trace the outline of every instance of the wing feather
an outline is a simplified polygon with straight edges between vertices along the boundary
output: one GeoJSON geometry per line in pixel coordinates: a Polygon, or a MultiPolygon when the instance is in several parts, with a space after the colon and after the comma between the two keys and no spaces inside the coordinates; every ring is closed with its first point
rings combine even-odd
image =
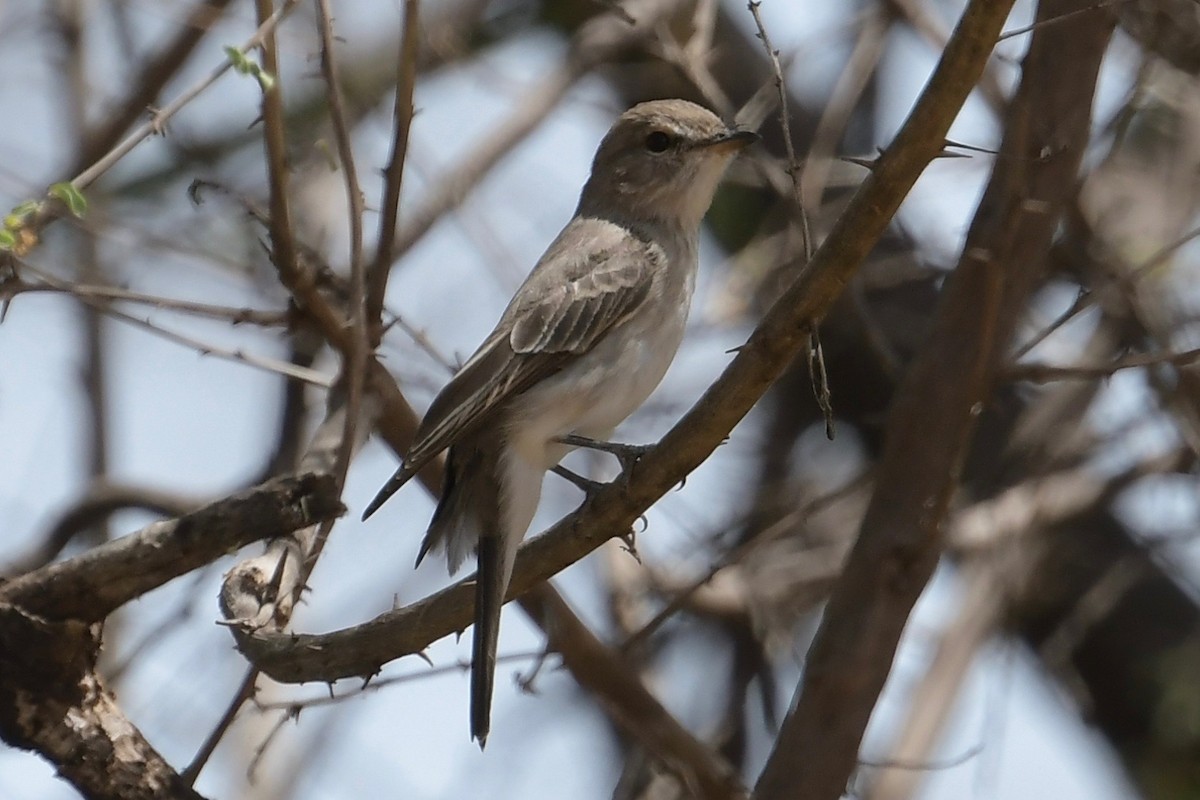
{"type": "Polygon", "coordinates": [[[658,247],[621,231],[610,246],[594,250],[584,259],[577,254],[586,247],[571,247],[569,227],[549,253],[558,253],[543,259],[515,296],[492,334],[439,394],[423,419],[402,470],[413,475],[427,462],[484,421],[504,402],[558,371],[590,349],[645,301],[652,287],[652,272],[663,260],[658,247]],[[556,275],[567,280],[550,286],[547,279],[556,275]]]}

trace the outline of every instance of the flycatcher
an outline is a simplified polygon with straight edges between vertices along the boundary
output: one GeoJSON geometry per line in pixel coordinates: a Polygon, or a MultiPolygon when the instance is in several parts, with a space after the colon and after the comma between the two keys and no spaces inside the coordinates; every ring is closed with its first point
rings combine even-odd
{"type": "Polygon", "coordinates": [[[364,520],[433,458],[449,448],[442,494],[417,558],[418,564],[430,550],[444,551],[452,574],[474,549],[478,562],[471,684],[471,735],[483,747],[488,736],[500,616],[518,548],[536,512],[544,475],[571,450],[563,437],[603,440],[650,395],[665,374],[681,342],[695,282],[699,225],[735,152],[759,138],[752,132],[733,129],[706,109],[680,99],[642,103],[623,113],[602,140],[575,214],[515,294],[492,333],[433,401],[400,468],[366,508],[364,520]]]}

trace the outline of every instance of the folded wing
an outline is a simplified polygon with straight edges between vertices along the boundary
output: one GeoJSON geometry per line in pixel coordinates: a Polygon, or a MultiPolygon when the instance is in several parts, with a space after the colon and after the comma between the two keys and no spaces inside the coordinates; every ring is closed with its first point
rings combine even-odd
{"type": "Polygon", "coordinates": [[[430,460],[479,425],[508,400],[560,370],[585,353],[640,306],[651,292],[653,271],[662,261],[661,249],[613,226],[604,229],[620,231],[616,236],[598,237],[572,228],[579,220],[567,227],[512,300],[494,331],[434,400],[401,467],[368,507],[363,518],[371,514],[430,460]],[[605,246],[595,248],[597,237],[605,246]]]}

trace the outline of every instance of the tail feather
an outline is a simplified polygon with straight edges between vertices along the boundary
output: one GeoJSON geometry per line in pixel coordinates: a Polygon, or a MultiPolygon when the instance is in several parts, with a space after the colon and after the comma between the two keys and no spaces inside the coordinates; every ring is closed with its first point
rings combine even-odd
{"type": "Polygon", "coordinates": [[[454,574],[470,554],[474,552],[487,519],[493,519],[496,512],[487,510],[496,506],[494,482],[480,467],[481,461],[479,451],[468,443],[451,447],[447,457],[441,496],[419,550],[416,562],[418,567],[429,553],[445,552],[449,574],[454,574]]]}
{"type": "Polygon", "coordinates": [[[378,492],[363,512],[361,519],[366,520],[380,508],[386,501],[409,481],[416,473],[419,467],[405,462],[378,492]]]}
{"type": "MultiPolygon", "coordinates": [[[[451,447],[447,455],[440,498],[431,519],[430,525],[422,542],[414,566],[419,566],[430,551],[446,545],[454,535],[450,529],[457,519],[459,525],[467,520],[463,510],[453,508],[460,502],[462,493],[458,491],[459,485],[458,473],[459,469],[459,460],[456,447],[451,447]]],[[[449,566],[452,575],[458,566],[451,557],[449,566]]]]}
{"type": "Polygon", "coordinates": [[[485,746],[490,727],[490,710],[492,701],[501,612],[506,587],[502,581],[501,544],[495,535],[483,535],[478,544],[478,570],[476,578],[475,611],[470,697],[470,725],[472,738],[478,742],[481,749],[485,746]]]}
{"type": "Polygon", "coordinates": [[[478,539],[478,570],[476,578],[476,604],[473,646],[471,693],[471,720],[472,736],[483,748],[489,729],[501,612],[510,585],[517,552],[521,543],[524,527],[486,532],[478,539]]]}
{"type": "Polygon", "coordinates": [[[473,549],[479,561],[476,582],[470,698],[470,734],[483,748],[490,730],[490,709],[493,695],[501,612],[512,575],[516,553],[538,505],[543,469],[507,456],[502,437],[503,427],[495,426],[454,444],[449,451],[443,493],[420,550],[420,559],[431,551],[444,550],[452,573],[473,549]]]}

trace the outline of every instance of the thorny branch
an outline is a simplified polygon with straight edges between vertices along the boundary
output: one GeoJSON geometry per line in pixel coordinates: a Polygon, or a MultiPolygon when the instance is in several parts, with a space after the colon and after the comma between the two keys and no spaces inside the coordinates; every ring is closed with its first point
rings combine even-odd
{"type": "MultiPolygon", "coordinates": [[[[924,168],[940,152],[947,128],[976,80],[1006,13],[996,9],[981,10],[974,4],[962,22],[933,78],[908,120],[796,283],[784,293],[717,381],[675,427],[621,479],[600,489],[582,508],[521,548],[509,597],[515,597],[568,566],[610,538],[627,531],[642,512],[712,453],[805,343],[809,326],[832,303],[924,168]]],[[[319,636],[300,634],[257,634],[242,641],[242,648],[250,660],[276,679],[287,682],[335,679],[372,674],[384,663],[407,653],[416,653],[437,639],[469,624],[472,588],[465,580],[408,607],[387,613],[361,626],[319,636]]]]}

